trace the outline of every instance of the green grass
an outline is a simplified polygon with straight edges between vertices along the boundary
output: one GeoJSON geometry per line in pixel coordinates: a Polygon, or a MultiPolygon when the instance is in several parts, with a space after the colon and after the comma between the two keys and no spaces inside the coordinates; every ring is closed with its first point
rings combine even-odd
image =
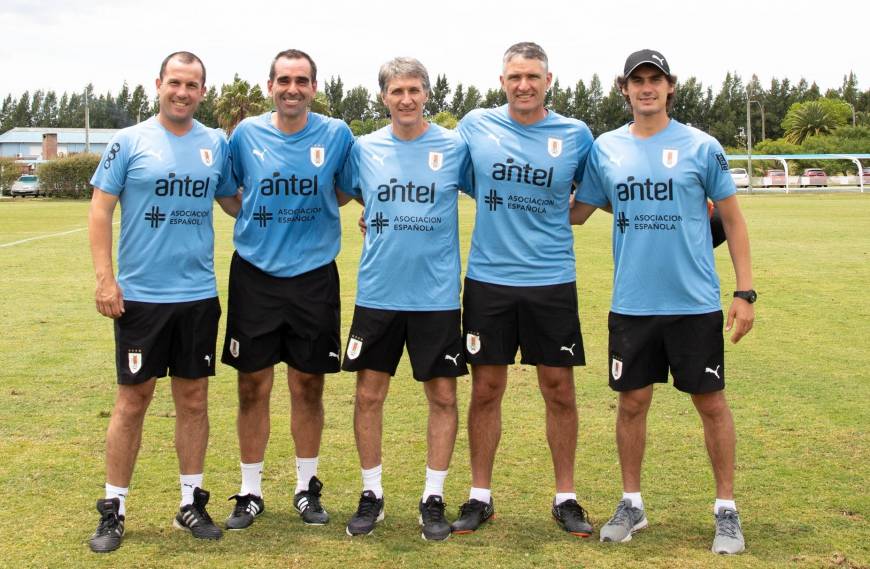
{"type": "MultiPolygon", "coordinates": [[[[494,489],[499,519],[483,531],[435,545],[420,540],[415,505],[422,490],[425,464],[425,399],[404,360],[394,380],[385,412],[384,459],[387,519],[371,538],[349,540],[343,525],[354,510],[361,485],[352,431],[353,376],[345,373],[328,376],[325,400],[327,414],[320,469],[332,522],[322,529],[302,526],[290,505],[295,477],[286,388],[276,383],[264,487],[268,510],[248,532],[227,534],[219,543],[200,543],[169,527],[179,496],[173,441],[172,401],[162,382],[146,419],[143,443],[128,502],[128,532],[123,548],[108,556],[91,555],[85,542],[98,521],[92,504],[102,495],[104,435],[115,392],[111,323],[93,308],[93,278],[86,231],[0,248],[2,338],[0,350],[0,480],[6,507],[0,519],[0,566],[17,567],[278,567],[438,566],[447,567],[843,567],[870,566],[870,499],[868,495],[870,402],[870,294],[870,195],[854,195],[744,196],[740,198],[750,227],[758,302],[755,330],[737,346],[727,344],[728,393],[738,428],[737,498],[744,523],[749,552],[737,558],[717,558],[710,553],[713,488],[699,420],[686,396],[667,386],[658,387],[650,418],[644,492],[651,526],[630,543],[618,546],[568,537],[548,516],[553,490],[552,468],[544,436],[543,407],[532,369],[512,365],[504,409],[504,432],[496,464],[494,489]]],[[[606,323],[611,281],[609,216],[599,213],[575,231],[581,315],[589,365],[575,372],[581,427],[576,473],[578,495],[598,526],[605,522],[619,496],[620,485],[613,433],[615,395],[607,388],[606,323]]],[[[232,506],[224,498],[238,491],[239,475],[235,420],[235,378],[231,369],[221,365],[210,385],[211,434],[205,484],[212,493],[211,514],[222,521],[232,506]]],[[[0,244],[85,227],[87,203],[19,199],[0,202],[0,244]]],[[[344,207],[344,246],[338,260],[343,282],[343,335],[351,320],[360,240],[355,224],[358,207],[344,207]]],[[[470,381],[460,378],[461,425],[446,495],[451,518],[466,497],[470,480],[465,422],[470,381]]],[[[231,221],[221,214],[216,219],[216,265],[223,302],[231,247],[231,221]]],[[[716,252],[726,297],[734,287],[732,271],[725,247],[716,252]]],[[[473,203],[462,199],[463,252],[473,223],[473,203]]]]}

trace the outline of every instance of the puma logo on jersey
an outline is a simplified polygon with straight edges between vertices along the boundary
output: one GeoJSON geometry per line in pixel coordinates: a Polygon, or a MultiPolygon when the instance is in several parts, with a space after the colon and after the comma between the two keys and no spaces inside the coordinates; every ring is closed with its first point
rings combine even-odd
{"type": "Polygon", "coordinates": [[[708,367],[705,368],[705,373],[710,373],[714,375],[717,379],[721,379],[719,375],[719,371],[720,365],[716,365],[718,366],[715,369],[715,370],[708,367]]]}
{"type": "Polygon", "coordinates": [[[614,163],[617,167],[621,167],[621,162],[623,158],[622,156],[616,158],[612,155],[608,155],[608,158],[610,162],[614,163]]]}
{"type": "Polygon", "coordinates": [[[560,347],[560,351],[565,351],[569,352],[572,356],[574,355],[574,351],[573,351],[576,344],[577,343],[573,344],[569,347],[563,346],[560,347]]]}
{"type": "Polygon", "coordinates": [[[461,353],[457,353],[456,356],[452,356],[448,354],[446,354],[444,358],[445,360],[449,360],[453,362],[455,366],[458,366],[458,359],[461,353]]]}
{"type": "Polygon", "coordinates": [[[487,138],[492,139],[499,147],[500,145],[500,138],[502,137],[497,137],[497,136],[491,133],[489,133],[487,137],[487,138]]]}
{"type": "Polygon", "coordinates": [[[150,155],[156,158],[157,160],[162,161],[162,151],[159,152],[154,150],[148,149],[150,150],[145,151],[145,155],[150,155]]]}
{"type": "Polygon", "coordinates": [[[266,154],[267,150],[265,147],[263,150],[259,150],[255,148],[256,149],[252,149],[252,154],[257,157],[263,162],[264,160],[265,152],[266,154]]]}
{"type": "Polygon", "coordinates": [[[372,153],[371,155],[373,159],[381,164],[381,166],[384,166],[384,158],[386,157],[375,153],[372,153]]]}

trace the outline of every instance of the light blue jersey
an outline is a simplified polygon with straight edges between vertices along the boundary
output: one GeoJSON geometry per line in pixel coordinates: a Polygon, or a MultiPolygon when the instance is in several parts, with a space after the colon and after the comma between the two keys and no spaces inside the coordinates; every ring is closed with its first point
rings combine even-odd
{"type": "Polygon", "coordinates": [[[410,311],[454,310],[459,308],[460,266],[458,231],[458,190],[469,166],[468,148],[459,134],[431,123],[422,135],[412,141],[403,141],[394,136],[390,125],[359,139],[352,149],[350,159],[342,175],[341,187],[349,194],[364,199],[367,231],[360,263],[356,304],[368,308],[410,311]]]}
{"type": "Polygon", "coordinates": [[[707,134],[671,119],[667,127],[652,137],[640,140],[631,134],[627,125],[603,135],[595,142],[577,200],[597,206],[613,205],[613,238],[614,276],[612,312],[629,315],[667,315],[707,313],[721,309],[718,277],[715,268],[706,200],[720,201],[736,193],[722,146],[707,134]]]}
{"type": "Polygon", "coordinates": [[[337,173],[346,161],[353,139],[351,131],[343,121],[309,112],[306,126],[297,133],[287,135],[271,124],[271,111],[259,116],[247,118],[239,124],[230,137],[230,147],[233,158],[233,172],[239,185],[243,186],[242,205],[234,229],[234,244],[241,257],[272,276],[291,277],[316,269],[333,261],[339,252],[341,241],[341,228],[335,189],[337,173]]]}
{"type": "Polygon", "coordinates": [[[118,196],[121,207],[121,228],[118,249],[118,281],[125,299],[153,303],[184,302],[216,297],[217,293],[214,271],[213,199],[218,196],[233,196],[237,190],[231,175],[228,147],[223,133],[194,121],[192,129],[183,136],[176,136],[164,128],[155,116],[141,123],[118,132],[109,144],[91,181],[92,185],[107,193],[118,196]]]}
{"type": "Polygon", "coordinates": [[[573,183],[581,179],[593,138],[584,122],[550,112],[540,121],[526,127],[510,118],[507,105],[496,109],[474,110],[464,117],[459,125],[459,131],[469,147],[473,164],[473,190],[477,204],[475,222],[466,276],[477,281],[510,286],[540,286],[574,282],[576,278],[573,237],[568,214],[569,198],[573,183]]]}

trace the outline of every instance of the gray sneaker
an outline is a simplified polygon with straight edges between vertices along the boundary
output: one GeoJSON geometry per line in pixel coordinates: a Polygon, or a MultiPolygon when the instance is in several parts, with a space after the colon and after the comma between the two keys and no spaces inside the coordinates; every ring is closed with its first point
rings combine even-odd
{"type": "Polygon", "coordinates": [[[729,508],[721,508],[719,513],[715,514],[715,536],[711,550],[715,553],[720,554],[737,554],[745,551],[745,544],[738,512],[729,508]]]}
{"type": "Polygon", "coordinates": [[[633,533],[648,526],[648,521],[643,510],[632,506],[630,500],[624,499],[618,503],[614,515],[600,530],[600,542],[627,542],[631,540],[633,533]]]}

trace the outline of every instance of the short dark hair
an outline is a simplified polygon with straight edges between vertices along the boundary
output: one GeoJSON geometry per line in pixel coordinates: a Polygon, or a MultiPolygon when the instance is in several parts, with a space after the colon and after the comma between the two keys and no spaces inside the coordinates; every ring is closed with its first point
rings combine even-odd
{"type": "Polygon", "coordinates": [[[189,64],[195,61],[200,64],[202,71],[202,86],[205,86],[206,76],[206,69],[201,59],[193,53],[186,51],[180,51],[169,54],[162,62],[159,73],[159,79],[163,80],[168,62],[175,57],[184,64],[189,64]]]}
{"type": "MultiPolygon", "coordinates": [[[[623,88],[625,88],[628,82],[628,77],[620,74],[615,80],[618,90],[622,93],[625,100],[629,105],[631,105],[629,97],[623,93],[623,88]]],[[[651,65],[649,66],[655,69],[667,78],[669,85],[676,87],[675,86],[677,82],[677,76],[673,74],[666,74],[660,69],[651,65]]],[[[667,110],[669,113],[673,110],[676,91],[668,94],[666,102],[667,110]]]]}
{"type": "Polygon", "coordinates": [[[309,62],[311,69],[311,81],[316,83],[317,71],[317,66],[311,57],[306,53],[300,50],[294,49],[288,49],[278,53],[274,58],[270,66],[269,81],[274,81],[275,77],[275,65],[278,59],[282,58],[295,59],[305,59],[309,62]]]}

